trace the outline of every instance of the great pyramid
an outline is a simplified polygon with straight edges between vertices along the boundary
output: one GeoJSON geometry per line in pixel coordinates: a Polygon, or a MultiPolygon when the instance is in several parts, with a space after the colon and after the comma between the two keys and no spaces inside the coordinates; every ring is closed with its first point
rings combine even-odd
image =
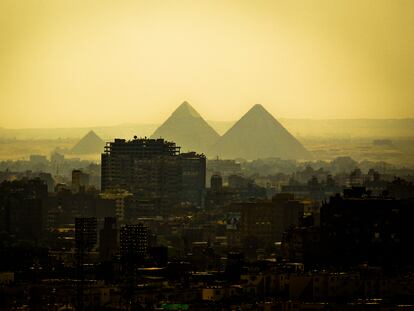
{"type": "Polygon", "coordinates": [[[174,141],[177,145],[182,147],[182,151],[195,151],[199,153],[204,153],[219,139],[219,135],[217,133],[199,114],[189,103],[183,102],[160,127],[157,128],[155,132],[151,136],[151,138],[163,138],[170,141],[174,141]]]}
{"type": "Polygon", "coordinates": [[[91,130],[70,150],[71,153],[78,154],[93,154],[102,153],[104,149],[105,143],[95,132],[91,130]]]}
{"type": "Polygon", "coordinates": [[[296,138],[289,133],[262,105],[255,105],[212,146],[208,153],[209,156],[219,156],[223,158],[242,158],[250,160],[261,158],[276,157],[284,159],[310,159],[311,155],[296,138]]]}

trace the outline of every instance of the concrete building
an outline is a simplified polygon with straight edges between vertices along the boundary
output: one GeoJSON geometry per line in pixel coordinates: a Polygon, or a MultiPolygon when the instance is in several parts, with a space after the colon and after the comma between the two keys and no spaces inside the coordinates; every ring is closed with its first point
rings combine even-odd
{"type": "Polygon", "coordinates": [[[39,240],[45,228],[46,213],[43,204],[48,195],[46,183],[38,179],[27,180],[26,179],[10,182],[4,182],[0,184],[0,230],[16,235],[18,238],[30,240],[39,240]]]}
{"type": "Polygon", "coordinates": [[[212,176],[218,174],[223,177],[223,183],[227,184],[228,180],[228,176],[229,176],[233,174],[241,174],[241,164],[237,162],[234,160],[225,160],[217,158],[218,159],[211,159],[207,161],[207,182],[210,183],[211,179],[212,176]]]}
{"type": "Polygon", "coordinates": [[[129,191],[140,200],[146,202],[151,201],[162,210],[183,202],[189,202],[194,205],[201,206],[205,187],[205,156],[193,152],[180,154],[180,148],[172,142],[168,142],[161,139],[139,139],[135,137],[133,140],[117,139],[107,144],[102,155],[102,171],[101,188],[103,192],[112,189],[121,189],[129,191]]]}
{"type": "Polygon", "coordinates": [[[236,212],[240,213],[240,218],[237,222],[237,230],[240,235],[241,243],[253,243],[254,240],[257,245],[252,246],[261,248],[266,247],[277,241],[281,241],[283,232],[291,225],[297,225],[300,219],[303,215],[303,205],[300,201],[294,200],[293,194],[279,194],[270,201],[258,201],[238,203],[234,203],[230,205],[229,212],[235,213],[236,212]]]}
{"type": "Polygon", "coordinates": [[[94,217],[80,217],[75,219],[75,240],[76,248],[81,251],[86,251],[90,250],[94,248],[97,242],[97,219],[94,217]]]}
{"type": "Polygon", "coordinates": [[[321,206],[321,243],[327,254],[325,258],[328,262],[348,265],[366,262],[377,265],[404,264],[412,264],[414,257],[411,249],[412,241],[412,220],[414,216],[413,199],[396,199],[389,197],[374,197],[362,187],[345,188],[343,196],[337,195],[321,206]]]}
{"type": "Polygon", "coordinates": [[[138,224],[134,225],[125,225],[121,227],[120,234],[120,249],[121,261],[129,263],[136,263],[143,259],[148,253],[149,245],[149,231],[147,227],[142,224],[138,224]]]}
{"type": "Polygon", "coordinates": [[[83,192],[88,188],[89,184],[89,174],[87,174],[83,172],[80,170],[73,170],[72,173],[72,186],[71,188],[74,193],[80,192],[82,191],[83,192]]]}
{"type": "Polygon", "coordinates": [[[117,225],[116,218],[112,217],[105,217],[103,229],[100,230],[99,239],[99,252],[101,261],[105,262],[106,261],[111,261],[118,252],[119,248],[119,239],[118,235],[119,231],[117,225]]]}
{"type": "Polygon", "coordinates": [[[218,193],[222,191],[223,185],[223,181],[222,176],[218,173],[211,175],[210,184],[210,186],[211,192],[216,193],[218,193]]]}
{"type": "Polygon", "coordinates": [[[119,222],[123,222],[125,217],[125,202],[127,198],[132,196],[132,193],[129,192],[125,190],[119,189],[111,189],[107,191],[100,194],[100,198],[107,200],[112,200],[116,202],[115,204],[116,208],[115,213],[116,213],[116,217],[119,222]]]}

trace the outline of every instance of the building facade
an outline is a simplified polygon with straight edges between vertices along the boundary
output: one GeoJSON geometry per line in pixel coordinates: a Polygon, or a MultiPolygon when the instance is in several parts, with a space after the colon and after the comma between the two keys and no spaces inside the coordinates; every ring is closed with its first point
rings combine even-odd
{"type": "Polygon", "coordinates": [[[102,171],[101,188],[103,192],[112,189],[121,189],[129,191],[141,201],[151,202],[162,210],[183,202],[189,202],[194,205],[201,206],[205,187],[205,166],[206,160],[204,155],[200,155],[193,152],[180,154],[180,148],[172,142],[168,142],[161,139],[134,138],[133,140],[117,139],[106,144],[105,151],[102,155],[102,171]]]}

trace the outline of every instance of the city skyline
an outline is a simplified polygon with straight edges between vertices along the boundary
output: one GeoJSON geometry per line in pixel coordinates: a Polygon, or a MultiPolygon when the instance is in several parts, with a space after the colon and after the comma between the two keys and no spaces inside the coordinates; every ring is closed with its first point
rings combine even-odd
{"type": "Polygon", "coordinates": [[[0,310],[61,311],[213,310],[372,311],[414,311],[414,255],[412,251],[414,207],[414,35],[414,0],[245,0],[209,1],[171,0],[155,1],[133,0],[0,0],[0,255],[0,310]]]}

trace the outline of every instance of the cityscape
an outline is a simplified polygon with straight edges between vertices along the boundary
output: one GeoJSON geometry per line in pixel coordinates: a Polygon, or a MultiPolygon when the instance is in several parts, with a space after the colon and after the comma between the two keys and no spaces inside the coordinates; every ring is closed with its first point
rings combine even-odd
{"type": "Polygon", "coordinates": [[[235,311],[403,311],[414,310],[414,119],[412,83],[414,43],[412,35],[414,5],[408,1],[322,1],[290,3],[285,1],[173,2],[56,2],[47,0],[43,2],[0,2],[0,24],[13,31],[0,30],[0,65],[6,64],[0,82],[0,311],[230,310],[235,311]]]}

